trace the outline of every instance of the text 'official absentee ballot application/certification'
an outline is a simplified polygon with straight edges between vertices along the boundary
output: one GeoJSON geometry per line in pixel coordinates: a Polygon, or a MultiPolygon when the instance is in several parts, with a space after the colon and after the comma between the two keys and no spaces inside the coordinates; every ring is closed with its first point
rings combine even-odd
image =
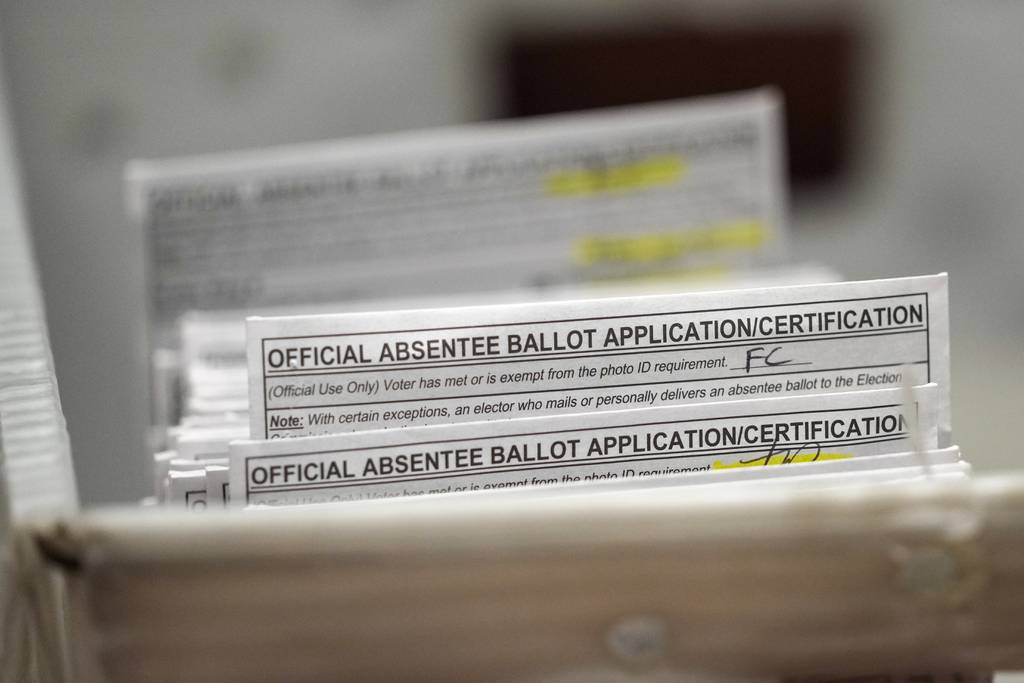
{"type": "Polygon", "coordinates": [[[662,406],[657,408],[371,431],[307,438],[237,442],[231,444],[230,467],[232,498],[236,505],[285,505],[612,480],[803,463],[846,460],[934,447],[937,437],[934,400],[937,386],[915,388],[911,405],[900,389],[689,405],[662,406]]]}
{"type": "Polygon", "coordinates": [[[616,299],[408,311],[248,319],[247,332],[252,438],[268,439],[407,426],[847,391],[937,383],[940,447],[950,443],[947,279],[940,275],[885,280],[616,299]]]}

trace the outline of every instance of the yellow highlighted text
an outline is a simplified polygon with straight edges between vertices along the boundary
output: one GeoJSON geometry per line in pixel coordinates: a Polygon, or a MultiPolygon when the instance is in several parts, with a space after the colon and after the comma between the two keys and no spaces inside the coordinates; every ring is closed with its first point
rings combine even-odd
{"type": "Polygon", "coordinates": [[[679,181],[685,173],[685,164],[681,157],[673,155],[662,155],[627,164],[588,169],[555,172],[546,179],[546,191],[552,196],[581,196],[609,192],[626,192],[673,184],[679,181]]]}
{"type": "Polygon", "coordinates": [[[768,231],[764,223],[754,220],[728,222],[695,229],[625,235],[592,236],[579,239],[574,247],[575,260],[582,265],[593,265],[601,263],[646,263],[673,259],[700,252],[755,250],[768,240],[768,231]]]}
{"type": "Polygon", "coordinates": [[[819,453],[813,451],[794,455],[782,453],[759,457],[754,459],[737,461],[733,463],[725,463],[716,460],[712,465],[712,470],[720,470],[753,467],[771,466],[798,463],[815,462],[850,459],[853,455],[849,453],[819,453]]]}

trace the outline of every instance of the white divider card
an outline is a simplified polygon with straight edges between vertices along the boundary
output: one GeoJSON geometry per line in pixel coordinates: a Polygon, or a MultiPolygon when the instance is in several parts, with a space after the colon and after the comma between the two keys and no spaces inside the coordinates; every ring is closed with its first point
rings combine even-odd
{"type": "Polygon", "coordinates": [[[947,282],[945,274],[933,276],[736,291],[499,306],[275,318],[251,318],[247,320],[251,437],[269,439],[372,429],[816,393],[865,390],[937,382],[941,446],[950,445],[947,282]]]}
{"type": "Polygon", "coordinates": [[[183,471],[173,471],[169,473],[167,499],[170,505],[177,507],[182,506],[186,509],[192,511],[205,510],[208,506],[207,499],[206,472],[202,469],[183,471]]]}
{"type": "Polygon", "coordinates": [[[207,502],[210,507],[226,507],[230,501],[229,486],[229,467],[222,465],[209,465],[205,467],[206,479],[206,496],[207,502]]]}
{"type": "Polygon", "coordinates": [[[147,233],[150,249],[151,311],[161,344],[182,312],[526,287],[662,272],[716,270],[779,262],[784,251],[785,216],[779,99],[766,90],[690,101],[512,121],[188,159],[132,162],[126,174],[129,211],[147,233]]]}
{"type": "Polygon", "coordinates": [[[372,431],[293,439],[233,442],[229,459],[232,500],[238,504],[287,505],[609,480],[845,459],[913,450],[915,423],[922,449],[934,449],[937,442],[935,385],[916,388],[911,406],[901,402],[905,393],[899,389],[673,406],[643,409],[372,431]]]}

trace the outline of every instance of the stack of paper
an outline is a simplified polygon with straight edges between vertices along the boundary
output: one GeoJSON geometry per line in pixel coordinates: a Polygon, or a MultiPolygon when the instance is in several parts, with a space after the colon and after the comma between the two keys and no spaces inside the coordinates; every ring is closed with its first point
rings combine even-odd
{"type": "Polygon", "coordinates": [[[783,266],[786,238],[779,100],[768,90],[727,97],[395,136],[181,160],[135,162],[126,174],[132,215],[149,236],[153,362],[153,448],[155,455],[154,496],[200,508],[221,497],[228,441],[249,437],[243,317],[253,314],[305,314],[502,304],[834,281],[836,273],[817,266],[783,266]]]}
{"type": "MultiPolygon", "coordinates": [[[[175,395],[180,397],[182,418],[170,427],[154,427],[154,440],[161,445],[155,456],[154,495],[158,500],[184,503],[186,494],[190,502],[201,507],[206,507],[206,498],[199,494],[201,478],[197,471],[217,472],[225,465],[230,441],[249,437],[249,389],[246,363],[244,311],[193,312],[181,317],[178,324],[180,363],[168,364],[163,387],[174,387],[175,395]]],[[[405,299],[385,302],[366,301],[290,309],[312,314],[323,314],[339,310],[356,311],[425,309],[442,304],[464,308],[472,305],[559,300],[574,297],[594,298],[613,292],[619,295],[645,296],[657,291],[673,291],[681,286],[625,285],[585,288],[553,288],[537,291],[514,291],[472,295],[405,299]]],[[[729,280],[735,286],[751,287],[772,286],[779,283],[822,282],[836,279],[836,275],[824,267],[802,266],[793,268],[746,272],[729,280]]],[[[700,283],[689,282],[686,289],[700,289],[700,283]]]]}
{"type": "Polygon", "coordinates": [[[567,490],[612,482],[623,489],[657,479],[681,485],[701,481],[696,472],[758,480],[782,465],[794,476],[831,476],[878,467],[895,476],[931,462],[933,476],[963,476],[967,469],[951,441],[948,376],[948,318],[945,276],[827,285],[836,276],[821,269],[785,265],[785,204],[780,157],[779,104],[770,92],[759,92],[700,101],[301,147],[132,165],[127,176],[133,216],[150,235],[154,368],[154,495],[159,500],[192,509],[237,505],[284,505],[456,493],[467,495],[556,485],[567,490]]]}
{"type": "Polygon", "coordinates": [[[229,463],[231,500],[238,505],[284,505],[456,493],[614,482],[643,489],[650,477],[683,485],[695,474],[749,469],[759,474],[781,465],[797,474],[833,474],[877,465],[877,469],[931,466],[936,474],[964,475],[966,469],[952,443],[949,403],[948,318],[945,275],[925,277],[722,292],[445,309],[249,319],[250,441],[231,444],[229,463]]]}

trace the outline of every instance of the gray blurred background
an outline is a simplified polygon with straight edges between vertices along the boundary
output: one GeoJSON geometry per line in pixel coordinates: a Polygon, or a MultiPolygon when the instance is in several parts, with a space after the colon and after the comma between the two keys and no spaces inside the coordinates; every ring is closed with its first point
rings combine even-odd
{"type": "Polygon", "coordinates": [[[1024,383],[1024,229],[1024,40],[1024,3],[895,1],[844,3],[772,2],[604,2],[596,0],[470,0],[200,1],[92,0],[33,2],[0,0],[0,47],[49,317],[53,348],[84,502],[133,500],[146,494],[150,471],[143,437],[147,414],[143,236],[125,220],[121,183],[124,163],[131,158],[169,156],[431,126],[599,103],[605,99],[641,99],[678,88],[706,91],[734,84],[768,64],[813,95],[790,113],[811,123],[794,132],[793,259],[825,262],[853,279],[949,271],[951,283],[954,424],[957,439],[979,471],[1021,467],[1014,431],[1022,423],[1018,390],[1024,383]],[[572,69],[581,45],[599,55],[628,55],[628,61],[582,60],[596,71],[567,89],[534,87],[560,68],[572,69]],[[586,82],[615,84],[598,98],[586,82]],[[822,121],[841,124],[838,130],[816,130],[822,121]],[[832,108],[815,109],[817,91],[832,108]]]}

